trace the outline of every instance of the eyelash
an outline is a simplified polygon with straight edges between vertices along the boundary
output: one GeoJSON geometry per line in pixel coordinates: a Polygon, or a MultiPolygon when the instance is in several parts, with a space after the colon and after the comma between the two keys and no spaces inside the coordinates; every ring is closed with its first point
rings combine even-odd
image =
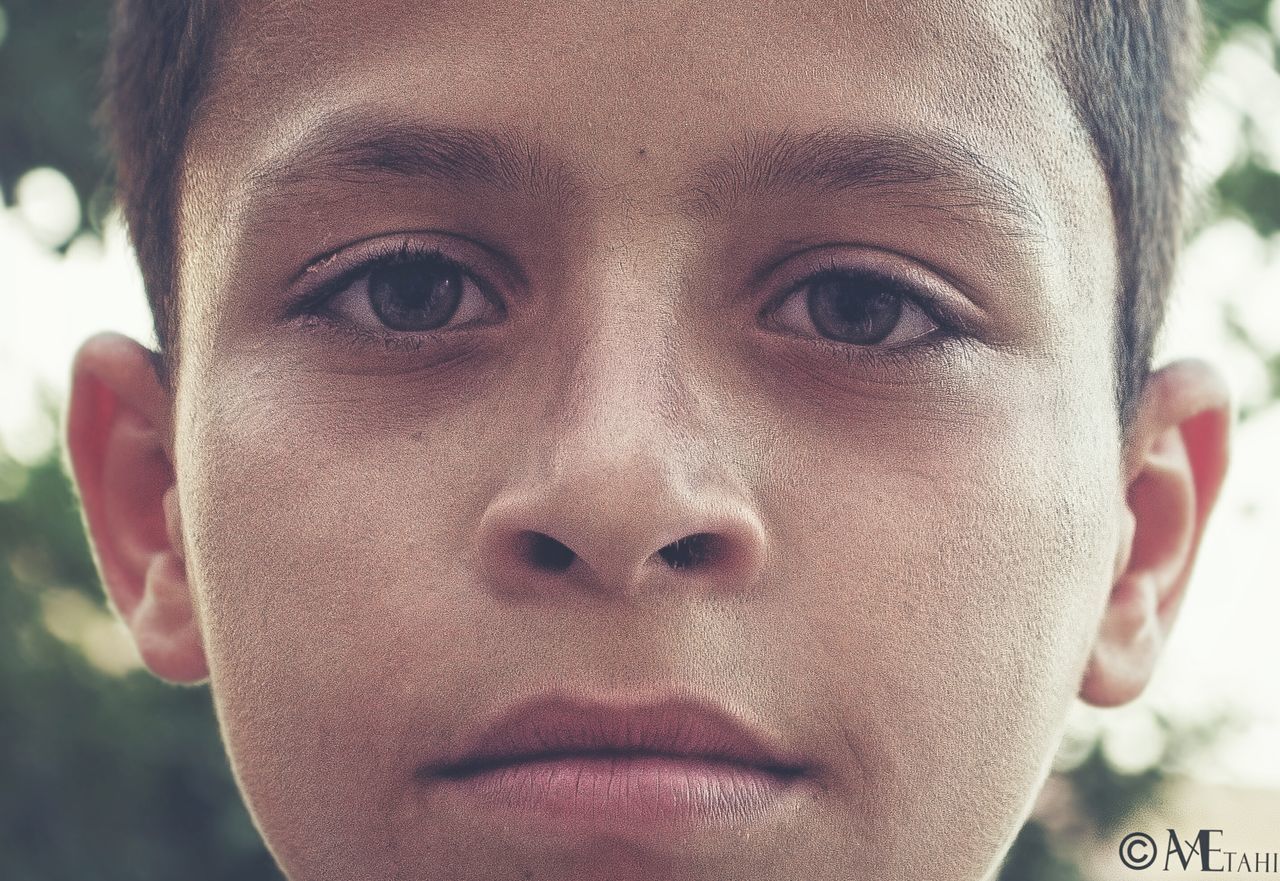
{"type": "MultiPolygon", "coordinates": [[[[381,332],[354,324],[335,315],[331,310],[331,302],[352,284],[380,268],[428,260],[435,261],[442,267],[454,270],[462,277],[476,285],[491,303],[505,314],[505,308],[482,277],[471,271],[466,263],[450,256],[436,246],[413,240],[404,240],[369,255],[304,295],[287,311],[286,318],[298,318],[314,329],[322,331],[334,341],[358,348],[370,343],[378,345],[391,352],[418,352],[433,339],[474,325],[479,322],[466,322],[456,328],[446,325],[442,328],[418,333],[398,332],[381,332]]],[[[310,267],[319,267],[334,257],[330,256],[313,262],[310,267]]]]}
{"type": "MultiPolygon", "coordinates": [[[[937,298],[924,293],[914,284],[877,269],[850,266],[829,255],[823,255],[805,275],[764,306],[757,315],[761,318],[769,318],[791,299],[821,280],[832,276],[874,281],[920,311],[936,325],[933,330],[898,345],[890,347],[864,346],[836,341],[820,336],[801,338],[807,343],[822,350],[825,355],[854,369],[882,366],[905,369],[973,346],[975,342],[963,329],[965,322],[937,303],[937,298]]],[[[796,333],[786,333],[794,338],[796,333]]]]}
{"type": "MultiPolygon", "coordinates": [[[[919,292],[916,286],[882,271],[845,265],[829,255],[760,310],[757,317],[769,318],[787,302],[823,278],[834,276],[873,280],[925,314],[936,326],[934,330],[901,344],[886,348],[845,343],[819,336],[801,336],[793,332],[779,332],[821,351],[824,355],[853,369],[879,366],[904,369],[973,345],[975,341],[962,331],[963,322],[938,305],[935,298],[919,292]]],[[[455,259],[433,245],[413,240],[404,240],[372,254],[302,296],[287,310],[287,318],[296,318],[335,341],[359,349],[368,344],[379,345],[389,352],[416,352],[440,337],[478,324],[474,321],[419,333],[381,332],[356,325],[331,313],[330,302],[353,283],[382,267],[434,259],[474,283],[493,305],[505,313],[505,307],[482,277],[470,270],[465,262],[455,259]]],[[[324,265],[332,256],[314,261],[308,271],[324,265]]]]}

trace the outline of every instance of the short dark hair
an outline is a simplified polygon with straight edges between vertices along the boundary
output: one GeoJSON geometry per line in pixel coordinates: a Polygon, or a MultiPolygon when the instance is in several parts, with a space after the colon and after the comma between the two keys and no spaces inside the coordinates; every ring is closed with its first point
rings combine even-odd
{"type": "Polygon", "coordinates": [[[1117,243],[1116,397],[1121,426],[1128,428],[1151,366],[1155,339],[1164,319],[1184,230],[1184,177],[1189,110],[1202,59],[1203,22],[1197,0],[1069,0],[1056,6],[1065,19],[1057,30],[1061,41],[1054,58],[1077,114],[1091,136],[1093,148],[1109,186],[1117,243]]]}
{"type": "MultiPolygon", "coordinates": [[[[1196,0],[1067,0],[1056,4],[1058,40],[1053,52],[1057,71],[1092,142],[1109,187],[1116,231],[1118,256],[1115,397],[1121,425],[1127,427],[1151,365],[1155,338],[1163,320],[1183,231],[1183,173],[1189,104],[1200,62],[1201,20],[1196,0]]],[[[176,257],[181,238],[177,223],[178,185],[186,138],[212,78],[218,38],[229,13],[227,0],[117,0],[106,69],[103,118],[115,156],[118,192],[151,305],[159,349],[156,372],[167,387],[176,369],[177,324],[176,257]]]]}
{"type": "Polygon", "coordinates": [[[169,389],[177,368],[178,314],[177,275],[179,179],[186,140],[211,77],[217,42],[226,12],[226,0],[115,0],[103,79],[104,95],[99,117],[115,160],[115,188],[136,254],[153,319],[159,351],[154,361],[159,381],[169,389]]]}

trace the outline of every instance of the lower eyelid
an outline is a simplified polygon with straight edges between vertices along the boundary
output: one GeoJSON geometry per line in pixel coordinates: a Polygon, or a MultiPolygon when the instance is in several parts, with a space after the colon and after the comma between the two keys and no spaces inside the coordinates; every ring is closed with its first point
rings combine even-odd
{"type": "Polygon", "coordinates": [[[927,334],[903,345],[884,348],[854,346],[820,338],[806,343],[823,350],[826,357],[841,364],[844,368],[861,372],[870,371],[878,375],[876,382],[911,385],[917,381],[914,371],[948,369],[938,365],[958,365],[972,348],[974,340],[942,330],[927,334]]]}

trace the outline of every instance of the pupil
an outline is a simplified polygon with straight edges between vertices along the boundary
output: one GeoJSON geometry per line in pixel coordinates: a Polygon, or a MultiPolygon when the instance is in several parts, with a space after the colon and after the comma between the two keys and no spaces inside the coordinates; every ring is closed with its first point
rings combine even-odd
{"type": "Polygon", "coordinates": [[[903,298],[874,277],[862,277],[847,275],[832,275],[814,282],[809,285],[808,305],[811,318],[820,332],[837,340],[862,345],[875,344],[885,339],[898,324],[903,306],[903,298]]]}
{"type": "Polygon", "coordinates": [[[461,297],[462,279],[457,269],[438,260],[425,259],[380,266],[369,273],[368,287],[370,304],[377,317],[388,327],[395,330],[418,331],[437,328],[445,324],[454,313],[461,297]]]}

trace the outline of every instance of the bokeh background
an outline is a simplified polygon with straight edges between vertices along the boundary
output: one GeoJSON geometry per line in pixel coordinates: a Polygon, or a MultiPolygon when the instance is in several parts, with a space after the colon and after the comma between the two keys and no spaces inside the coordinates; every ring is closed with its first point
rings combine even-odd
{"type": "MultiPolygon", "coordinates": [[[[112,328],[154,343],[139,276],[112,201],[107,159],[93,125],[108,6],[103,0],[0,0],[0,529],[0,877],[9,881],[280,879],[234,789],[206,689],[166,686],[146,675],[122,627],[109,611],[89,553],[60,448],[61,417],[75,345],[97,329],[112,328]]],[[[1139,700],[1122,708],[1095,711],[1079,703],[1050,781],[1005,865],[1002,881],[1099,881],[1128,875],[1117,859],[1118,840],[1126,831],[1224,829],[1223,847],[1280,852],[1280,406],[1280,183],[1280,0],[1209,0],[1205,78],[1195,103],[1191,179],[1194,218],[1158,358],[1205,356],[1228,374],[1238,407],[1232,467],[1178,623],[1156,679],[1139,700]]]]}

